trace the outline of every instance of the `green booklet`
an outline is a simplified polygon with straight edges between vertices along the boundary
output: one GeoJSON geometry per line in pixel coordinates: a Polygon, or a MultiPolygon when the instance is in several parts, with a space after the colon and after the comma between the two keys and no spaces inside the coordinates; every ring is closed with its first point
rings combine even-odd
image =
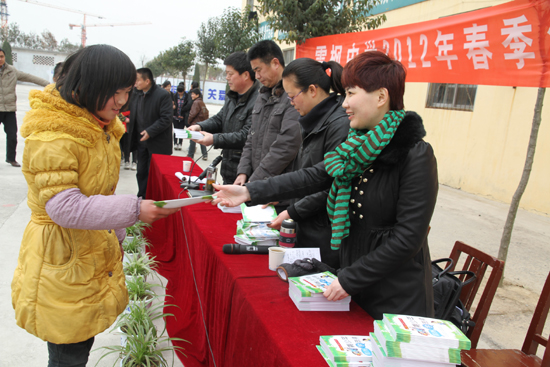
{"type": "Polygon", "coordinates": [[[373,367],[372,363],[370,362],[345,362],[337,363],[332,361],[325,352],[321,346],[316,346],[317,349],[330,367],[373,367]]]}
{"type": "Polygon", "coordinates": [[[400,342],[394,340],[392,336],[386,327],[383,321],[379,320],[374,320],[374,334],[384,351],[387,357],[392,357],[437,362],[457,364],[461,364],[460,353],[461,349],[455,348],[448,348],[437,346],[426,345],[400,342]]]}
{"type": "Polygon", "coordinates": [[[154,203],[157,207],[162,208],[168,209],[182,207],[199,203],[211,201],[213,200],[213,195],[205,195],[205,196],[190,198],[170,200],[160,201],[155,201],[154,203]]]}
{"type": "Polygon", "coordinates": [[[335,275],[327,271],[328,272],[319,273],[297,277],[290,277],[288,278],[290,290],[300,295],[300,297],[325,297],[322,295],[324,292],[333,281],[337,279],[335,275]]]}
{"type": "Polygon", "coordinates": [[[382,346],[377,338],[374,333],[370,333],[372,350],[373,354],[373,366],[376,367],[380,366],[389,367],[456,367],[456,364],[452,363],[445,363],[433,362],[422,360],[414,360],[401,358],[389,357],[386,354],[382,346]]]}
{"type": "Polygon", "coordinates": [[[274,206],[270,205],[265,208],[262,208],[263,205],[251,206],[252,207],[247,206],[243,203],[241,206],[241,210],[243,215],[243,219],[245,222],[264,223],[269,223],[273,221],[277,216],[277,214],[274,206]]]}
{"type": "Polygon", "coordinates": [[[445,320],[441,320],[424,317],[388,314],[384,314],[382,320],[391,337],[392,341],[443,348],[470,349],[470,341],[452,322],[445,320]]]}
{"type": "Polygon", "coordinates": [[[269,227],[268,228],[266,223],[262,223],[248,222],[244,220],[238,220],[237,223],[237,230],[236,234],[240,236],[244,236],[248,239],[252,241],[272,239],[277,241],[279,237],[279,231],[269,227]]]}
{"type": "Polygon", "coordinates": [[[371,340],[370,336],[340,335],[332,335],[328,336],[320,336],[320,344],[326,355],[332,362],[342,366],[352,366],[349,362],[358,363],[370,363],[372,359],[371,340]],[[341,363],[349,363],[345,365],[341,363]]]}

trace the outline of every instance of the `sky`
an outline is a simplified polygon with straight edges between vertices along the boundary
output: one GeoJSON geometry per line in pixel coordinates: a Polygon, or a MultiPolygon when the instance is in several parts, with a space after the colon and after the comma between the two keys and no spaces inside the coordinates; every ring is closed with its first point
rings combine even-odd
{"type": "MultiPolygon", "coordinates": [[[[97,24],[139,22],[152,22],[149,25],[105,27],[87,27],[87,45],[98,44],[109,44],[118,48],[127,54],[139,69],[144,55],[147,62],[161,52],[180,43],[183,37],[189,40],[196,40],[197,31],[201,23],[212,17],[221,15],[224,9],[231,7],[241,8],[242,0],[113,0],[31,0],[38,2],[86,12],[104,17],[105,19],[87,16],[86,25],[97,24]]],[[[81,36],[80,28],[69,29],[69,24],[82,24],[84,15],[16,0],[6,0],[8,8],[8,23],[17,23],[23,32],[40,34],[47,29],[54,34],[58,42],[66,38],[72,43],[80,44],[81,36]]]]}

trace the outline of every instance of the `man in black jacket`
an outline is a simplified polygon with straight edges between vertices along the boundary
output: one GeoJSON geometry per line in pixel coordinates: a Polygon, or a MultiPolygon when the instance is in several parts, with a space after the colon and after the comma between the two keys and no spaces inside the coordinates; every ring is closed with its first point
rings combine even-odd
{"type": "Polygon", "coordinates": [[[213,144],[216,149],[222,149],[222,159],[221,174],[225,184],[233,184],[237,175],[237,169],[251,124],[252,112],[261,84],[255,80],[255,76],[245,52],[235,52],[227,57],[224,62],[226,66],[226,77],[230,90],[226,96],[224,105],[218,114],[189,128],[191,130],[203,132],[204,138],[195,142],[208,146],[213,144]]]}
{"type": "Polygon", "coordinates": [[[130,109],[131,113],[130,116],[131,120],[128,132],[131,138],[131,151],[137,148],[138,152],[137,178],[138,184],[138,196],[145,198],[147,185],[150,161],[152,154],[159,154],[172,155],[172,128],[173,102],[169,92],[157,86],[154,80],[151,70],[147,68],[142,68],[137,70],[137,77],[135,85],[138,91],[138,95],[132,102],[130,109]]]}

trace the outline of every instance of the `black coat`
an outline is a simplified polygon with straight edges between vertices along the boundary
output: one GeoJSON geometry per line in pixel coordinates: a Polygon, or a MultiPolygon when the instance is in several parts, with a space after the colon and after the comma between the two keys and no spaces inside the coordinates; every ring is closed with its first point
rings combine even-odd
{"type": "MultiPolygon", "coordinates": [[[[335,268],[339,268],[339,257],[338,252],[331,249],[330,242],[331,230],[326,205],[329,190],[324,190],[290,202],[293,204],[287,209],[290,216],[297,223],[297,238],[296,247],[319,247],[321,251],[321,257],[324,262],[335,268]]],[[[346,139],[349,129],[349,120],[345,111],[341,106],[344,98],[340,96],[331,96],[331,102],[336,98],[335,104],[322,116],[309,116],[319,120],[311,132],[306,135],[302,129],[303,142],[294,163],[294,170],[310,167],[324,160],[324,153],[332,151],[346,139]]],[[[309,114],[315,114],[317,110],[313,109],[309,114]]]]}
{"type": "MultiPolygon", "coordinates": [[[[430,256],[427,241],[427,232],[436,202],[438,185],[436,160],[431,146],[421,139],[426,135],[421,119],[415,112],[408,112],[392,140],[376,160],[372,168],[353,180],[352,195],[350,202],[350,236],[343,241],[340,250],[341,269],[338,273],[339,282],[360,306],[376,319],[380,319],[383,313],[391,313],[433,317],[433,292],[431,279],[430,256]]],[[[271,201],[310,193],[330,186],[331,180],[322,163],[313,167],[279,176],[271,179],[247,184],[253,203],[271,201]]]]}
{"type": "Polygon", "coordinates": [[[177,103],[179,95],[176,92],[174,95],[174,103],[176,107],[174,110],[174,118],[173,122],[174,128],[183,129],[188,126],[188,118],[193,102],[191,98],[190,93],[184,91],[184,101],[181,109],[180,114],[183,118],[181,121],[178,117],[178,112],[177,103]]]}
{"type": "Polygon", "coordinates": [[[136,150],[141,138],[141,132],[137,125],[137,117],[138,113],[143,113],[143,117],[146,125],[146,130],[150,137],[146,142],[147,149],[153,154],[159,154],[172,155],[172,130],[173,108],[172,99],[169,92],[153,83],[151,89],[143,96],[143,91],[137,91],[136,97],[131,101],[130,110],[130,123],[128,132],[131,139],[131,147],[130,151],[136,150]],[[140,98],[143,98],[143,106],[142,111],[137,111],[140,98]]]}
{"type": "Polygon", "coordinates": [[[236,92],[231,91],[226,94],[225,103],[221,110],[214,116],[204,121],[198,123],[202,130],[213,134],[213,145],[215,149],[222,149],[222,154],[223,158],[220,172],[223,178],[225,184],[232,184],[235,180],[237,176],[237,169],[248,134],[251,125],[252,115],[252,111],[261,86],[259,82],[255,81],[248,91],[239,98],[236,92]]]}

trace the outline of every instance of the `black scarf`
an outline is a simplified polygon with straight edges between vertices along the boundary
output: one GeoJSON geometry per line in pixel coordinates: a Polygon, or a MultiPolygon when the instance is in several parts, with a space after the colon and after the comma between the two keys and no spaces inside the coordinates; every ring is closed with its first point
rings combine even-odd
{"type": "Polygon", "coordinates": [[[304,137],[308,135],[317,125],[325,115],[329,111],[337,104],[337,94],[333,93],[326,98],[311,109],[311,111],[306,115],[299,118],[299,122],[303,130],[304,137]]]}

